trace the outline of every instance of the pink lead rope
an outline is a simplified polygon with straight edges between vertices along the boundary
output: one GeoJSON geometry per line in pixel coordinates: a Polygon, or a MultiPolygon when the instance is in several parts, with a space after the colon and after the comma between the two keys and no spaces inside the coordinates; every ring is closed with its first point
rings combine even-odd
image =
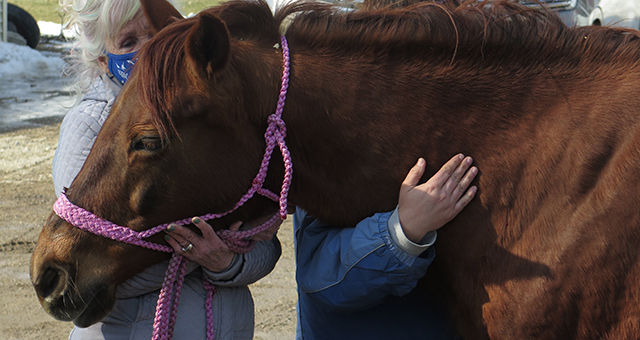
{"type": "MultiPolygon", "coordinates": [[[[290,153],[285,143],[286,125],[282,118],[289,80],[289,50],[286,38],[281,35],[281,42],[283,54],[283,73],[280,93],[276,112],[268,117],[269,124],[265,134],[266,150],[258,173],[252,182],[252,187],[241,198],[234,208],[224,213],[199,216],[202,220],[210,220],[224,216],[236,210],[257,193],[279,203],[279,214],[276,214],[263,224],[250,230],[233,232],[226,230],[216,232],[230,249],[239,253],[248,253],[256,244],[248,238],[265,230],[278,219],[286,219],[287,209],[287,199],[293,171],[290,153]],[[284,159],[285,173],[279,196],[263,187],[272,153],[277,144],[284,159]]],[[[110,239],[164,252],[173,252],[172,247],[145,241],[144,239],[164,230],[171,224],[187,225],[191,223],[191,218],[163,224],[141,232],[137,232],[129,228],[120,226],[97,216],[90,212],[71,203],[63,192],[55,203],[53,208],[57,215],[78,228],[110,239]]],[[[176,319],[180,293],[184,280],[188,259],[174,252],[169,264],[158,300],[154,322],[153,340],[167,340],[172,338],[176,319]]],[[[207,340],[214,340],[212,304],[215,287],[203,276],[203,285],[207,291],[206,307],[207,323],[207,340]]]]}

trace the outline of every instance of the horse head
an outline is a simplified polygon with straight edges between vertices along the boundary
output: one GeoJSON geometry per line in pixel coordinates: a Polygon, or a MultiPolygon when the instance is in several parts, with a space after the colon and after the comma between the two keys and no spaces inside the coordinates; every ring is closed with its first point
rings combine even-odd
{"type": "MultiPolygon", "coordinates": [[[[243,77],[266,65],[265,59],[282,58],[272,46],[280,39],[276,27],[239,29],[248,38],[252,35],[271,36],[273,43],[231,36],[226,25],[213,10],[185,20],[167,1],[142,1],[143,9],[157,34],[139,51],[135,69],[106,120],[82,169],[65,193],[69,201],[104,219],[137,231],[147,230],[157,225],[193,216],[228,211],[244,196],[260,168],[265,146],[264,136],[267,117],[276,107],[279,70],[274,70],[276,77],[263,76],[263,82],[245,83],[243,77]],[[255,69],[235,69],[238,58],[251,58],[255,69]],[[273,97],[260,98],[258,87],[263,86],[274,85],[273,97]],[[249,47],[270,52],[267,58],[250,54],[249,47]]],[[[81,230],[52,213],[44,225],[31,260],[31,278],[43,308],[58,320],[72,321],[79,326],[89,326],[106,316],[114,305],[116,286],[149,266],[168,258],[166,254],[119,242],[81,230]]],[[[263,197],[255,197],[231,214],[210,222],[215,229],[221,229],[235,221],[256,221],[278,210],[277,204],[263,197]]],[[[283,176],[269,176],[265,183],[265,188],[278,189],[283,176]]],[[[261,7],[264,23],[273,18],[266,5],[261,7]]],[[[160,235],[155,235],[147,241],[166,244],[160,235]]],[[[280,162],[269,173],[284,173],[280,162]]]]}

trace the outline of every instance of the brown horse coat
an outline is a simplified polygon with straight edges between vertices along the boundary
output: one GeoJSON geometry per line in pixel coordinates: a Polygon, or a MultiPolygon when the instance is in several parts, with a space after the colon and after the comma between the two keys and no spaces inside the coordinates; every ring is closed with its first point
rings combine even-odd
{"type": "MultiPolygon", "coordinates": [[[[267,117],[275,109],[282,67],[278,28],[287,15],[296,13],[285,33],[291,47],[291,81],[284,113],[294,170],[289,202],[328,222],[347,227],[375,212],[394,208],[401,180],[419,155],[428,159],[428,177],[457,151],[473,156],[480,170],[478,197],[439,234],[437,260],[423,282],[443,292],[466,339],[640,339],[640,170],[640,99],[637,93],[640,76],[640,40],[636,32],[597,27],[567,29],[555,15],[497,1],[490,6],[464,5],[457,8],[422,3],[405,8],[343,13],[318,4],[295,4],[276,13],[275,21],[264,3],[230,2],[189,19],[175,21],[142,49],[136,69],[107,120],[84,167],[67,193],[71,201],[112,221],[139,230],[187,216],[226,210],[245,192],[257,170],[264,147],[263,135],[267,117]]],[[[111,286],[158,258],[152,253],[82,234],[53,215],[44,229],[32,262],[32,276],[42,300],[63,289],[41,289],[38,279],[53,260],[62,270],[53,277],[77,277],[79,291],[97,282],[111,286]],[[90,246],[92,251],[75,264],[79,250],[90,246]],[[95,258],[108,252],[113,260],[108,265],[95,258]],[[130,255],[140,259],[134,268],[127,269],[130,255]],[[107,274],[116,271],[122,275],[114,281],[107,274]],[[55,250],[48,242],[66,245],[55,250]]],[[[270,201],[255,199],[233,216],[235,220],[253,219],[277,209],[270,201]]],[[[277,156],[271,162],[267,186],[277,192],[284,170],[277,156]]],[[[157,11],[151,21],[161,29],[169,15],[157,11]]],[[[56,279],[46,286],[64,287],[56,279]]],[[[219,228],[230,220],[213,221],[219,228]]]]}

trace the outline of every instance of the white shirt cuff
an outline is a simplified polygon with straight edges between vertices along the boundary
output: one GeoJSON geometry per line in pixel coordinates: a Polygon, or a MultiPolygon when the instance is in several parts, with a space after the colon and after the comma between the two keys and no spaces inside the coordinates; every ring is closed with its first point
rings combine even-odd
{"type": "Polygon", "coordinates": [[[388,221],[388,226],[391,239],[403,250],[407,253],[414,256],[419,256],[428,248],[433,245],[437,237],[436,231],[429,231],[418,244],[413,242],[407,238],[402,228],[399,218],[398,212],[398,208],[397,206],[388,221]]]}

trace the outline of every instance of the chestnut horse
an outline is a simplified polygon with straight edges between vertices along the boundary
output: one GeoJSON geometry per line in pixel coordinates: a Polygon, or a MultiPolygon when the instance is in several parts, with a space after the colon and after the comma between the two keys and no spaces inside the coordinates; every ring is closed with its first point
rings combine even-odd
{"type": "MultiPolygon", "coordinates": [[[[640,140],[640,40],[636,32],[599,27],[566,28],[555,15],[508,3],[453,6],[426,4],[348,12],[318,4],[294,4],[278,10],[274,18],[264,2],[234,1],[205,11],[190,19],[180,19],[169,5],[150,6],[151,0],[142,2],[158,34],[140,51],[136,68],[107,119],[84,166],[66,194],[70,201],[112,222],[138,230],[190,216],[229,210],[247,190],[259,168],[265,146],[264,135],[268,117],[276,108],[283,65],[279,30],[286,31],[291,53],[290,83],[283,115],[294,169],[288,204],[302,207],[320,219],[345,228],[376,212],[392,210],[397,203],[400,182],[419,156],[428,159],[426,179],[457,151],[473,156],[480,170],[478,197],[438,234],[438,256],[420,288],[440,290],[464,339],[640,339],[640,140]]],[[[87,325],[102,319],[114,302],[114,287],[146,267],[168,257],[164,254],[106,239],[78,229],[53,214],[45,224],[32,258],[31,276],[43,307],[57,318],[87,325]]],[[[278,210],[274,202],[258,196],[227,217],[210,221],[218,230],[234,220],[253,221],[278,210]]],[[[274,154],[265,186],[277,193],[285,171],[281,157],[274,154]]]]}

